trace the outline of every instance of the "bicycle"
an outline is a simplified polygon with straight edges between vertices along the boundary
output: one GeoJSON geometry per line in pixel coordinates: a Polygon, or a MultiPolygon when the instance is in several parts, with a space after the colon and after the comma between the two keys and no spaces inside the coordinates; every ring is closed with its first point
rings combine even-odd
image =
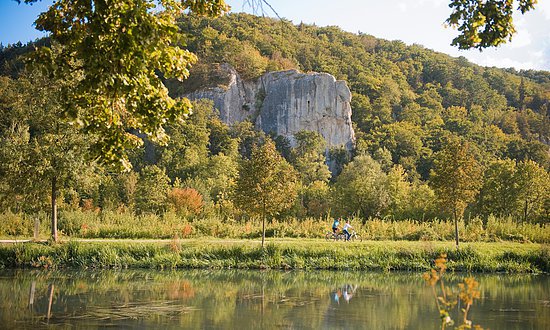
{"type": "Polygon", "coordinates": [[[362,238],[358,233],[357,235],[356,231],[352,231],[350,234],[349,242],[350,241],[355,241],[362,242],[362,238]]]}
{"type": "MultiPolygon", "coordinates": [[[[332,231],[325,233],[325,238],[327,241],[331,239],[335,241],[339,240],[346,241],[346,235],[342,232],[333,233],[332,231]]],[[[362,242],[362,237],[355,231],[350,232],[350,237],[349,241],[355,241],[362,242]]]]}
{"type": "Polygon", "coordinates": [[[331,231],[330,231],[325,234],[325,238],[327,241],[330,240],[335,240],[333,241],[340,240],[345,240],[345,234],[339,231],[335,233],[331,231]]]}

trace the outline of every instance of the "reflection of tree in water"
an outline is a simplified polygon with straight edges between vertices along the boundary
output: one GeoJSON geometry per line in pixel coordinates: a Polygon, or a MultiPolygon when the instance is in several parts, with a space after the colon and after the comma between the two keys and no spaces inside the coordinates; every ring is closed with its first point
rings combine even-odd
{"type": "MultiPolygon", "coordinates": [[[[417,273],[378,273],[311,271],[307,272],[253,271],[213,271],[203,270],[181,271],[106,271],[84,272],[56,271],[27,271],[2,271],[0,277],[0,323],[7,328],[15,328],[22,319],[36,323],[45,322],[49,297],[49,284],[55,284],[50,323],[69,323],[92,328],[104,327],[106,322],[118,326],[139,325],[152,328],[206,328],[210,327],[221,328],[281,327],[286,328],[355,328],[360,317],[363,327],[381,329],[436,328],[438,316],[433,307],[433,297],[417,273]],[[29,293],[34,280],[35,285],[33,319],[29,306],[29,293]],[[339,306],[330,298],[337,288],[342,294],[339,306]],[[353,293],[348,305],[343,298],[344,287],[353,293]]],[[[472,317],[480,320],[489,315],[510,315],[498,309],[533,309],[531,324],[533,328],[550,328],[548,308],[542,301],[550,296],[550,284],[547,277],[500,275],[475,275],[481,284],[482,300],[480,305],[474,307],[472,317]],[[518,300],[534,303],[515,307],[518,300]]],[[[454,286],[464,275],[446,274],[446,281],[454,286]]],[[[490,328],[506,328],[506,324],[497,319],[491,321],[490,328]]]]}

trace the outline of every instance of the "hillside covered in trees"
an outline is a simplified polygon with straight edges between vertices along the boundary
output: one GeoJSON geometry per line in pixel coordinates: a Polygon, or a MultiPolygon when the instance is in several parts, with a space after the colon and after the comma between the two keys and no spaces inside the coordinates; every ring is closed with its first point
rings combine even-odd
{"type": "Polygon", "coordinates": [[[382,40],[367,34],[353,34],[336,27],[320,27],[242,14],[232,14],[216,19],[187,17],[179,23],[187,48],[198,56],[199,62],[192,67],[190,78],[178,87],[187,92],[224,82],[217,69],[220,63],[229,63],[246,79],[254,79],[266,72],[293,68],[305,72],[327,72],[347,82],[352,92],[353,123],[356,135],[356,146],[352,155],[343,150],[330,150],[328,155],[336,170],[331,174],[328,168],[324,141],[317,133],[303,132],[296,136],[297,146],[292,148],[284,138],[258,133],[248,121],[229,127],[219,120],[211,102],[195,102],[193,114],[184,122],[168,125],[170,142],[165,145],[147,142],[131,154],[132,172],[117,173],[90,160],[87,149],[98,138],[62,121],[62,95],[48,95],[41,86],[49,85],[47,74],[24,69],[17,55],[28,51],[22,44],[1,49],[0,106],[0,203],[4,209],[23,215],[46,211],[53,190],[60,189],[61,211],[105,212],[138,214],[171,212],[198,222],[215,217],[227,221],[239,221],[246,216],[273,216],[281,219],[313,217],[319,219],[327,214],[371,218],[411,219],[419,221],[455,217],[510,217],[513,221],[548,223],[550,219],[550,72],[479,67],[466,60],[431,51],[419,45],[406,46],[403,42],[382,40]]]}

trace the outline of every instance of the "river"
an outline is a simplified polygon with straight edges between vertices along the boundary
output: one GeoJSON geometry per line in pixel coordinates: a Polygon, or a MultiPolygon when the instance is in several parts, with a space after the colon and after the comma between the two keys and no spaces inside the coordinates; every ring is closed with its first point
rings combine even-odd
{"type": "MultiPolygon", "coordinates": [[[[326,271],[289,271],[185,270],[170,271],[148,270],[88,270],[84,271],[0,270],[0,329],[84,328],[202,329],[441,329],[441,324],[432,288],[424,283],[420,273],[389,273],[326,271]]],[[[481,296],[471,308],[468,318],[485,329],[550,329],[550,275],[473,274],[480,285],[481,296]]],[[[453,290],[466,274],[445,274],[444,285],[453,290]]],[[[451,316],[457,321],[457,306],[451,310],[451,316]]]]}

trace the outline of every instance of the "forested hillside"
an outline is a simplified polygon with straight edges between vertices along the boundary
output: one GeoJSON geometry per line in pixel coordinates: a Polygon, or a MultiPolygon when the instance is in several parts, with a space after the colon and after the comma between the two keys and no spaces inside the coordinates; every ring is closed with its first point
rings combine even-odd
{"type": "Polygon", "coordinates": [[[307,132],[297,135],[297,147],[291,148],[285,139],[257,132],[246,122],[230,127],[221,122],[209,102],[196,102],[194,112],[187,121],[168,126],[171,141],[164,146],[147,142],[132,153],[132,172],[118,174],[87,158],[86,147],[95,137],[62,123],[62,96],[42,95],[40,86],[48,85],[48,77],[38,72],[23,72],[15,54],[24,53],[22,45],[1,48],[0,107],[0,159],[0,204],[15,213],[32,214],[47,209],[53,178],[61,192],[61,226],[66,225],[65,231],[81,231],[82,220],[72,227],[68,226],[70,212],[113,212],[132,215],[169,212],[194,221],[215,218],[225,221],[240,221],[248,216],[273,216],[279,219],[355,215],[365,220],[373,217],[422,221],[467,215],[485,220],[491,215],[517,222],[550,222],[550,73],[481,67],[466,60],[431,51],[419,45],[408,46],[399,41],[386,41],[367,34],[352,34],[335,27],[320,27],[242,14],[233,14],[215,19],[188,17],[179,24],[188,48],[198,56],[199,62],[193,66],[190,77],[180,88],[190,91],[223,81],[216,70],[218,63],[229,63],[246,79],[253,79],[268,71],[296,68],[304,72],[327,72],[347,82],[352,92],[353,119],[357,140],[352,156],[341,150],[331,150],[330,157],[337,169],[331,176],[326,163],[324,142],[318,134],[307,132]]]}
{"type": "MultiPolygon", "coordinates": [[[[188,47],[198,54],[202,65],[195,65],[198,77],[210,63],[230,62],[244,77],[253,78],[267,71],[294,68],[304,71],[329,72],[339,79],[347,81],[354,94],[353,106],[355,122],[360,133],[358,144],[359,151],[365,148],[373,154],[379,147],[391,150],[393,162],[402,164],[409,171],[419,173],[424,180],[429,174],[425,168],[418,168],[426,151],[422,147],[437,151],[436,143],[428,144],[435,138],[434,131],[440,130],[462,136],[477,146],[485,163],[493,158],[531,159],[548,169],[549,163],[548,148],[539,142],[548,142],[550,138],[550,76],[548,72],[506,70],[480,67],[462,58],[455,58],[426,49],[419,45],[407,46],[399,41],[387,41],[365,34],[357,35],[345,32],[337,27],[319,27],[301,24],[297,26],[275,20],[240,14],[213,20],[186,20],[181,29],[189,36],[188,47]],[[402,136],[406,130],[418,138],[412,140],[402,136]]],[[[200,86],[192,78],[189,85],[200,86]]]]}
{"type": "Polygon", "coordinates": [[[200,19],[184,20],[180,27],[188,37],[188,47],[199,55],[200,63],[195,66],[187,87],[191,89],[210,83],[213,63],[229,62],[244,76],[252,79],[267,71],[294,68],[307,72],[311,71],[331,73],[338,79],[347,81],[353,93],[352,106],[357,138],[356,155],[370,154],[388,171],[394,165],[400,165],[404,170],[408,181],[429,180],[435,153],[441,150],[445,140],[456,136],[467,142],[477,161],[484,167],[496,166],[495,160],[511,159],[517,162],[532,160],[547,171],[550,167],[549,147],[550,137],[550,73],[541,71],[487,68],[470,63],[464,58],[455,58],[429,50],[419,45],[408,46],[399,41],[385,41],[364,33],[354,34],[343,31],[337,27],[320,27],[302,24],[295,26],[289,22],[238,14],[214,20],[200,19]]]}

